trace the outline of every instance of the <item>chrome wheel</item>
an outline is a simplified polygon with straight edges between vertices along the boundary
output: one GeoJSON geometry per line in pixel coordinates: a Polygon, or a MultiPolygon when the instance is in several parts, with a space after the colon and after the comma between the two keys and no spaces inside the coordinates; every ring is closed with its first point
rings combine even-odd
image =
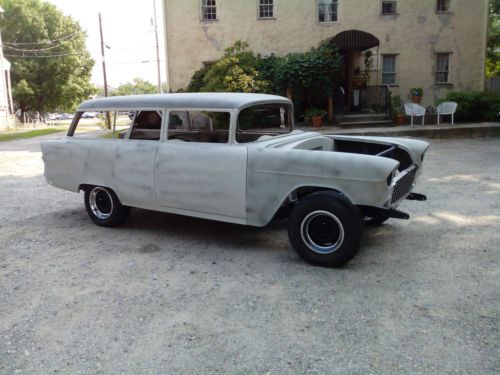
{"type": "Polygon", "coordinates": [[[300,228],[302,239],[308,248],[317,253],[323,255],[333,253],[339,249],[344,241],[344,229],[342,224],[338,218],[330,212],[322,210],[310,212],[302,221],[300,228]]]}
{"type": "Polygon", "coordinates": [[[99,187],[94,187],[91,191],[88,199],[90,208],[93,214],[96,217],[102,220],[108,219],[111,215],[113,211],[113,199],[109,192],[105,188],[99,187]]]}

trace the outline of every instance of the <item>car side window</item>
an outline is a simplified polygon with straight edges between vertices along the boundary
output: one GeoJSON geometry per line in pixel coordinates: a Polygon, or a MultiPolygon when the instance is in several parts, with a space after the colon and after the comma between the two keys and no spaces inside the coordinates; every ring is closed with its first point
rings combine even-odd
{"type": "Polygon", "coordinates": [[[133,119],[132,130],[131,128],[129,139],[144,140],[159,140],[160,138],[162,119],[162,111],[155,111],[140,111],[132,112],[133,119]]]}
{"type": "Polygon", "coordinates": [[[248,107],[241,110],[238,116],[237,122],[236,141],[242,143],[252,142],[272,136],[289,133],[291,130],[291,109],[289,105],[283,104],[267,104],[248,107]]]}
{"type": "Polygon", "coordinates": [[[227,143],[229,138],[230,112],[224,112],[188,111],[171,111],[168,123],[168,139],[190,142],[219,143],[227,143]]]}
{"type": "Polygon", "coordinates": [[[76,138],[99,139],[100,138],[119,139],[125,137],[131,124],[131,121],[127,115],[127,112],[111,111],[91,111],[87,112],[77,112],[75,116],[75,124],[70,127],[68,131],[68,136],[72,136],[76,138]],[[110,128],[107,127],[108,120],[110,128]]]}

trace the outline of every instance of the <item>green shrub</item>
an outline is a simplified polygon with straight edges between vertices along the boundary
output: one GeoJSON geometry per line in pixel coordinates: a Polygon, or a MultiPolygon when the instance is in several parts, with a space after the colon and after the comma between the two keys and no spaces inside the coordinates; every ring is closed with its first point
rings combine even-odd
{"type": "Polygon", "coordinates": [[[323,117],[325,116],[327,112],[325,110],[319,109],[315,107],[313,107],[308,110],[307,110],[305,114],[305,118],[310,119],[314,117],[323,117]]]}
{"type": "Polygon", "coordinates": [[[322,42],[318,47],[302,53],[291,53],[283,57],[272,54],[268,56],[255,55],[250,49],[247,42],[237,41],[234,45],[226,49],[224,55],[210,66],[204,67],[195,72],[187,89],[188,92],[206,91],[229,92],[261,92],[283,94],[289,89],[330,94],[340,77],[343,67],[342,58],[338,50],[327,41],[322,42]]]}
{"type": "Polygon", "coordinates": [[[396,96],[391,96],[391,105],[389,109],[389,114],[392,116],[390,117],[403,113],[402,108],[401,97],[398,95],[394,95],[396,96]]]}
{"type": "Polygon", "coordinates": [[[452,101],[458,104],[456,113],[455,114],[455,119],[460,122],[491,121],[499,120],[500,106],[500,95],[492,92],[451,92],[444,98],[437,100],[436,106],[445,101],[452,101]]]}
{"type": "Polygon", "coordinates": [[[188,86],[186,90],[188,92],[200,92],[202,88],[204,85],[204,78],[210,68],[210,66],[204,66],[198,70],[194,73],[188,86]]]}

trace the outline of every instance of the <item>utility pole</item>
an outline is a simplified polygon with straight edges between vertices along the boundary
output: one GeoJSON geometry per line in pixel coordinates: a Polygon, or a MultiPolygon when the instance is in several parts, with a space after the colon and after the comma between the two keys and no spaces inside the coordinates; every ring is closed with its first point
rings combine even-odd
{"type": "MultiPolygon", "coordinates": [[[[99,26],[100,32],[102,63],[103,70],[104,86],[104,91],[105,97],[108,97],[108,90],[107,79],[105,61],[105,51],[104,53],[105,45],[103,40],[102,23],[102,19],[100,11],[98,14],[99,18],[99,26]]],[[[105,120],[105,124],[107,129],[111,129],[111,124],[109,111],[105,112],[105,114],[106,119],[105,120]]]]}
{"type": "Polygon", "coordinates": [[[161,81],[160,70],[160,61],[159,52],[158,31],[157,23],[156,8],[156,4],[155,0],[153,0],[154,16],[154,28],[156,44],[157,65],[157,69],[158,87],[158,93],[162,93],[161,81]]]}

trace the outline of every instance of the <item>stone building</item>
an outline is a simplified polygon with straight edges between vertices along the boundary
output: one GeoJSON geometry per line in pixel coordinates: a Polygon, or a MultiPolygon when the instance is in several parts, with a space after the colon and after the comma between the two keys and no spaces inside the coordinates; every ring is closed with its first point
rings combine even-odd
{"type": "Polygon", "coordinates": [[[422,87],[424,92],[422,102],[425,106],[434,104],[435,99],[445,96],[451,90],[483,90],[485,83],[484,75],[486,52],[488,0],[258,0],[163,0],[168,85],[172,91],[186,87],[193,73],[205,64],[220,58],[226,48],[238,40],[247,41],[254,53],[284,55],[290,52],[304,52],[329,38],[338,47],[344,59],[345,70],[342,84],[336,89],[335,106],[352,104],[354,91],[359,87],[370,95],[388,90],[394,95],[401,95],[402,100],[407,100],[411,87],[422,87]],[[364,53],[367,49],[371,51],[373,64],[369,76],[369,83],[360,82],[360,73],[364,68],[364,53]]]}

